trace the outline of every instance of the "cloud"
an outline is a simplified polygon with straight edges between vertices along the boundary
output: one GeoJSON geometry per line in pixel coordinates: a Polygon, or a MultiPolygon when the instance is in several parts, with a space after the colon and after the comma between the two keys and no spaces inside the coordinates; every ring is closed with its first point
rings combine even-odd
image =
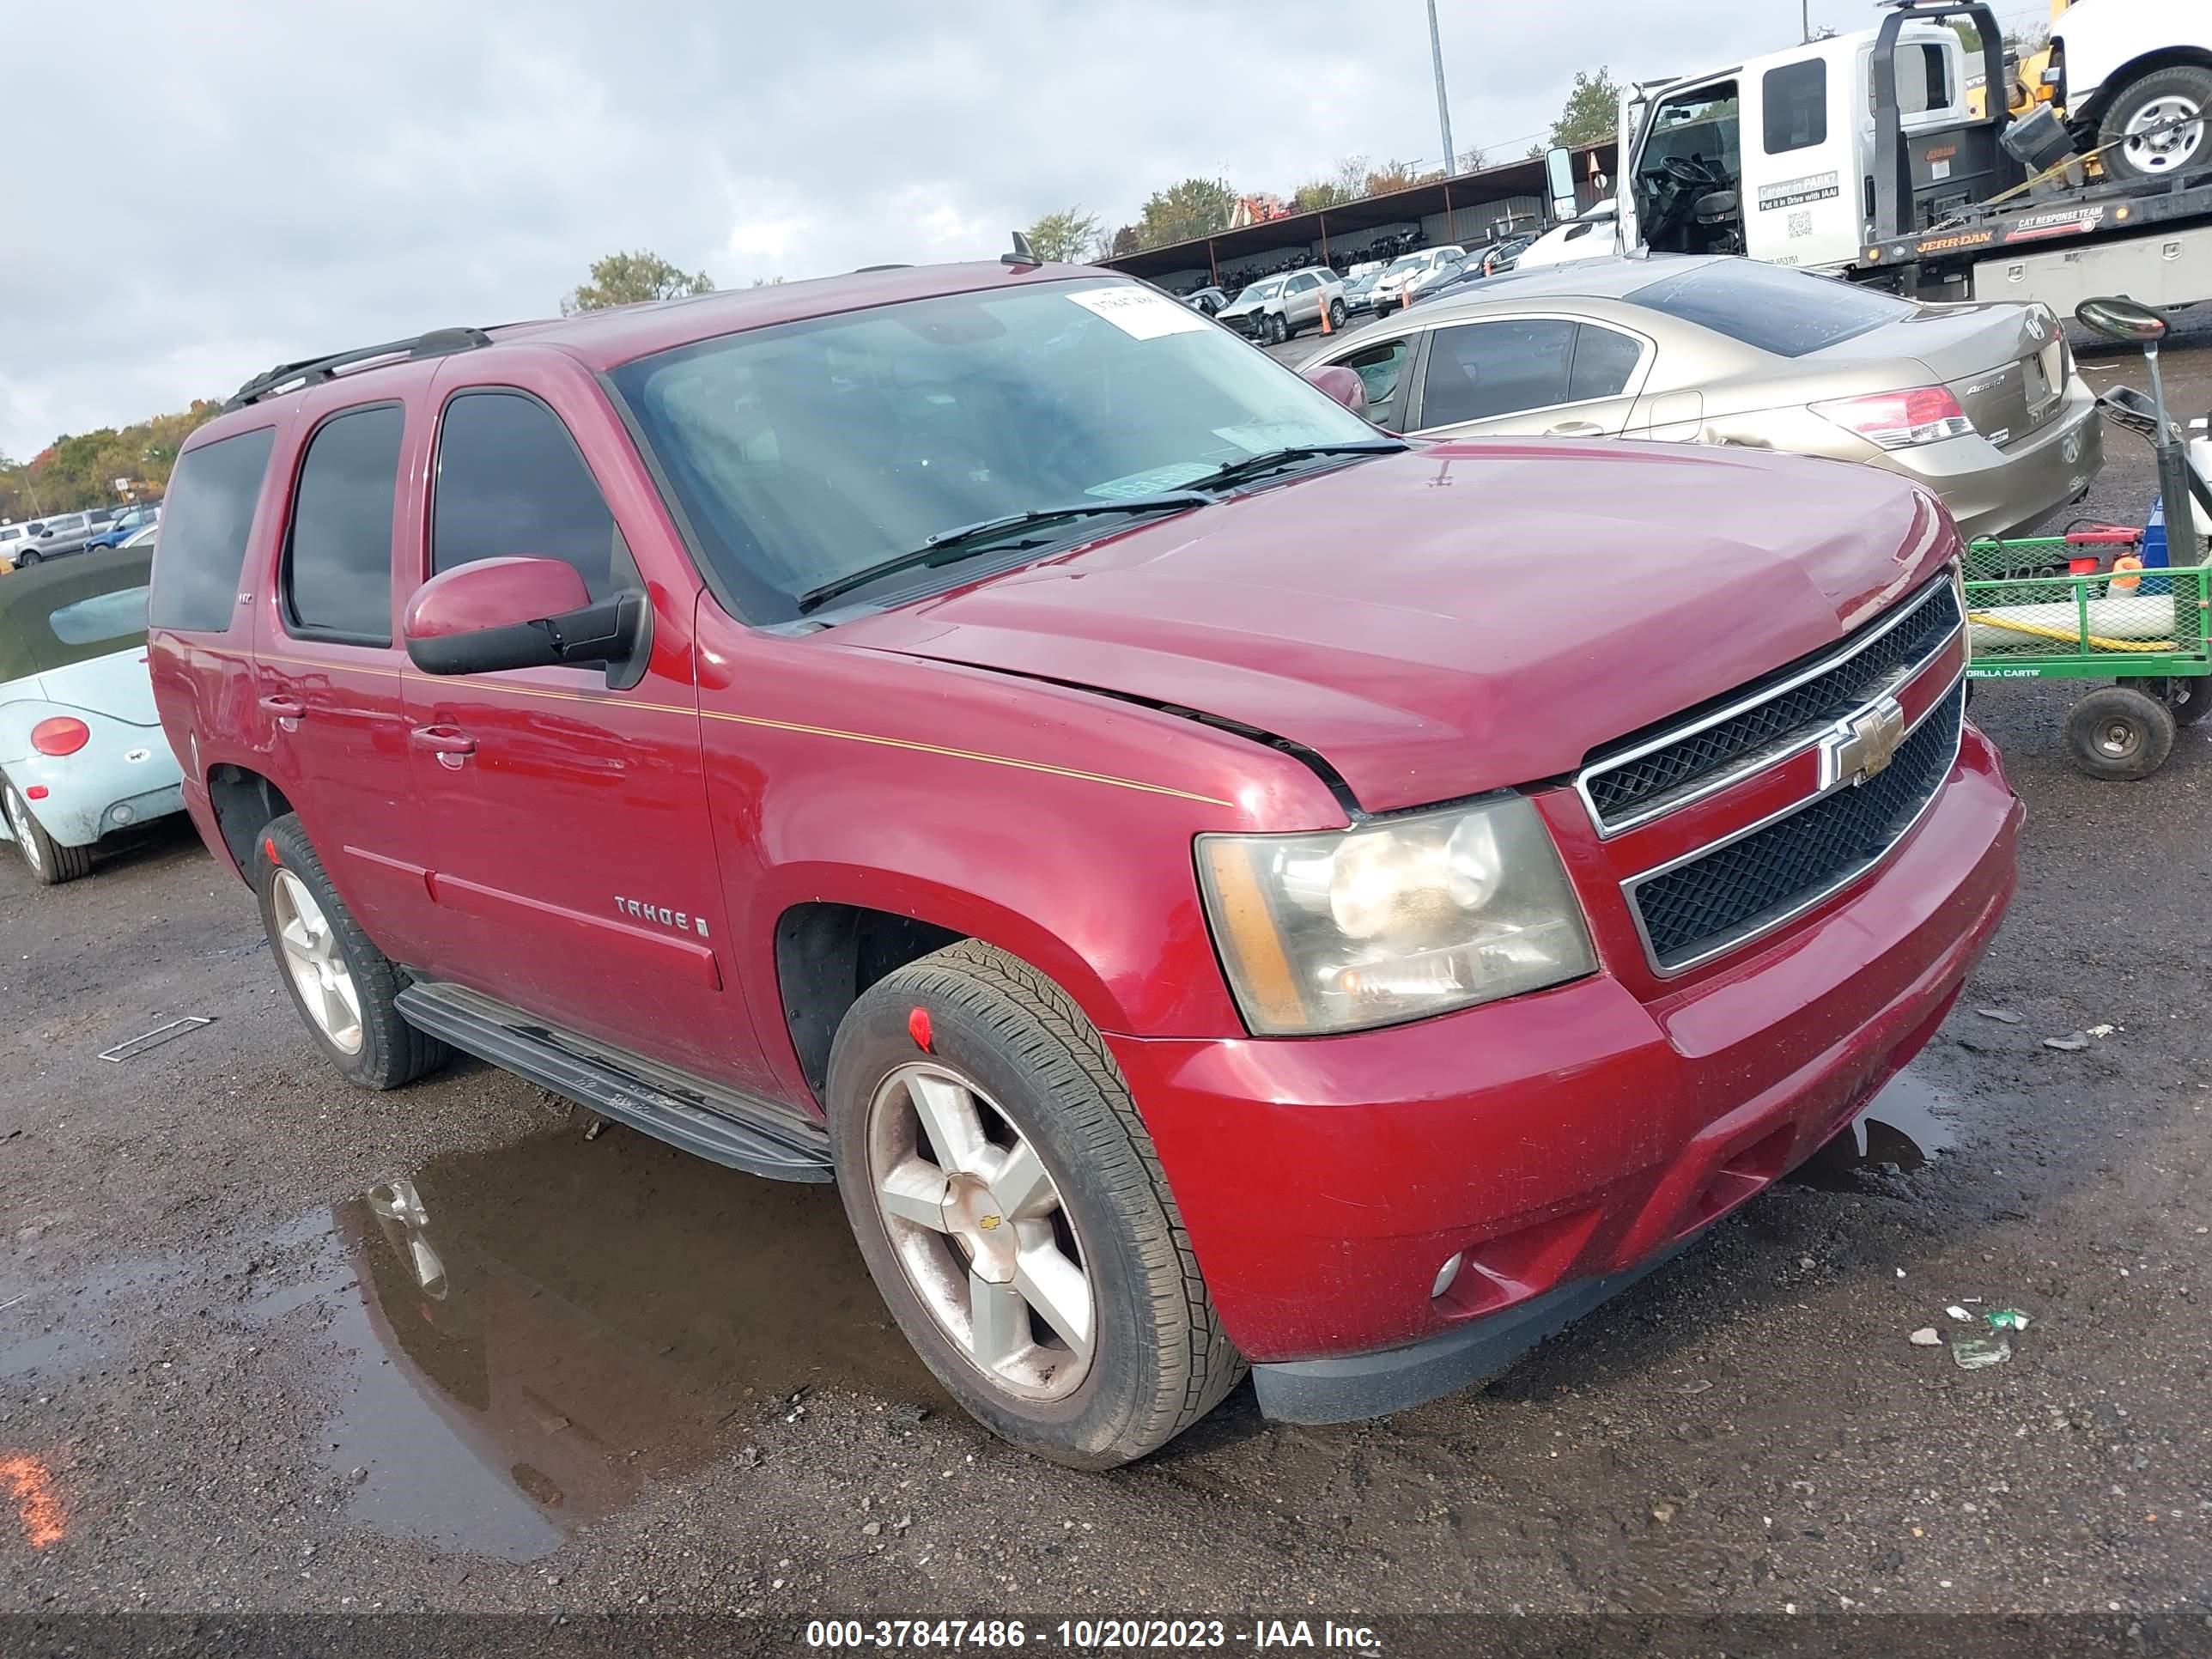
{"type": "MultiPolygon", "coordinates": [[[[113,0],[99,7],[18,6],[8,24],[11,62],[100,65],[96,74],[17,76],[0,146],[13,199],[0,253],[0,450],[21,457],[55,438],[222,395],[276,361],[442,325],[550,314],[600,253],[645,247],[731,287],[774,274],[796,278],[887,261],[995,257],[1012,227],[1074,203],[1112,225],[1131,221],[1150,191],[1196,172],[1276,191],[1328,173],[1340,156],[1422,158],[1439,154],[1425,9],[1411,1],[1279,0],[1258,12],[1220,1],[943,0],[930,7],[866,0],[816,9],[638,0],[617,10],[571,0],[389,0],[362,9],[257,0],[190,8],[113,0]]],[[[1650,76],[1789,45],[1796,14],[1754,16],[1733,0],[1589,0],[1572,13],[1448,1],[1441,7],[1455,143],[1512,155],[1547,126],[1577,68],[1650,76]]],[[[1862,25],[1856,4],[1816,0],[1816,21],[1862,25]]]]}

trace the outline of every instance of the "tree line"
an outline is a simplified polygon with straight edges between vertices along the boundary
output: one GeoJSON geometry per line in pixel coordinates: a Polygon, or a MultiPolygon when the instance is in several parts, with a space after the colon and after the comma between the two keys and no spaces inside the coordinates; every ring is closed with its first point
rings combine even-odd
{"type": "Polygon", "coordinates": [[[20,521],[135,500],[159,500],[165,492],[179,448],[191,433],[220,410],[216,402],[195,398],[183,411],[157,416],[122,428],[103,428],[82,434],[64,436],[26,461],[15,461],[0,453],[0,521],[20,521]]]}

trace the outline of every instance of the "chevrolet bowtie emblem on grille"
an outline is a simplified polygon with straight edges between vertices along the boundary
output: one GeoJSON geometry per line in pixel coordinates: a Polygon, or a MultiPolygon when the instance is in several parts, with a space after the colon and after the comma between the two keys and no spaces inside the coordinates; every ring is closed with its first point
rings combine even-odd
{"type": "Polygon", "coordinates": [[[1885,696],[1866,708],[1838,721],[1822,745],[1831,767],[1830,781],[1848,781],[1854,785],[1863,783],[1887,768],[1903,740],[1905,725],[1903,709],[1894,697],[1885,696]]]}

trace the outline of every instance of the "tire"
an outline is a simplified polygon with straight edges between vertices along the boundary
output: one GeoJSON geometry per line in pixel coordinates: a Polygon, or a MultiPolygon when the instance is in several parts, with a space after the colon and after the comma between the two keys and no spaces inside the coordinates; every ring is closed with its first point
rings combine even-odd
{"type": "Polygon", "coordinates": [[[1153,1146],[1109,1051],[1060,988],[1007,953],[971,939],[949,946],[889,975],[857,1000],[833,1042],[826,1097],[840,1193],[866,1261],[896,1321],[938,1380],[984,1425],[1016,1447],[1066,1466],[1097,1471],[1154,1451],[1209,1412],[1242,1377],[1245,1364],[1221,1328],[1153,1146]],[[1039,1259],[1052,1267],[1061,1304],[1087,1312],[1088,1352],[1060,1335],[1031,1288],[1042,1281],[1039,1259]],[[1001,1179],[1024,1146],[1034,1157],[1023,1197],[1001,1179]],[[920,1127],[922,1089],[968,1105],[948,1115],[941,1100],[931,1127],[920,1127]],[[1000,1276],[1028,1271],[1028,1284],[990,1284],[993,1251],[1005,1252],[1000,1276]],[[969,1126],[966,1154],[942,1139],[957,1121],[969,1126]],[[992,1344],[982,1328],[987,1317],[1019,1337],[992,1344]],[[1080,1299],[1066,1294],[1068,1269],[1082,1285],[1080,1299]],[[1013,1310],[987,1316],[987,1295],[1013,1310]]]}
{"type": "Polygon", "coordinates": [[[57,885],[82,878],[90,872],[94,860],[91,846],[69,847],[55,842],[30,811],[28,804],[10,781],[0,777],[0,811],[5,811],[16,850],[32,875],[43,885],[57,885]]]}
{"type": "Polygon", "coordinates": [[[2212,711],[2212,676],[2177,677],[2168,681],[2165,702],[2177,726],[2184,728],[2194,726],[2212,711]]]}
{"type": "Polygon", "coordinates": [[[33,567],[42,562],[45,556],[35,550],[27,550],[17,556],[15,566],[19,569],[33,567]]]}
{"type": "Polygon", "coordinates": [[[296,815],[288,814],[273,820],[258,837],[251,872],[270,946],[295,1011],[325,1055],[349,1080],[373,1091],[390,1090],[410,1083],[443,1064],[451,1052],[445,1044],[412,1028],[397,1010],[395,1000],[406,977],[368,938],[339,898],[296,815]],[[286,927],[296,920],[311,936],[315,931],[302,905],[302,890],[324,928],[323,959],[334,971],[342,968],[352,994],[331,988],[317,997],[323,1009],[349,1005],[354,1017],[350,1030],[311,1006],[302,980],[306,971],[286,927]]]}
{"type": "Polygon", "coordinates": [[[1339,300],[1330,302],[1328,315],[1332,331],[1341,331],[1345,326],[1347,314],[1344,303],[1339,300]]]}
{"type": "Polygon", "coordinates": [[[1269,343],[1279,346],[1287,341],[1291,332],[1285,316],[1280,313],[1276,313],[1267,317],[1267,331],[1269,343]]]}
{"type": "Polygon", "coordinates": [[[2159,69],[2124,86],[2106,102],[2096,139],[2102,149],[2101,161],[2107,173],[2118,179],[2167,181],[2212,163],[2212,70],[2187,64],[2159,69]],[[2197,118],[2193,125],[2185,125],[2132,147],[2126,143],[2130,125],[2159,118],[2193,114],[2197,118]]]}
{"type": "Polygon", "coordinates": [[[2076,767],[2088,775],[2103,781],[2136,781],[2157,771],[2169,756],[2176,735],[2176,718],[2166,704],[2129,687],[2110,687],[2093,691],[2075,703],[2067,717],[2065,732],[2069,755],[2076,767]]]}

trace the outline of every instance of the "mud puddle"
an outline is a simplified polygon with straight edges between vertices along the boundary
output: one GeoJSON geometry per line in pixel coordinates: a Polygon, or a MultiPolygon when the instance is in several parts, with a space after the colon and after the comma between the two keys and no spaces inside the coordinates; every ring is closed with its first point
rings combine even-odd
{"type": "Polygon", "coordinates": [[[1790,1178],[1799,1182],[1834,1190],[1856,1190],[1862,1176],[1908,1173],[1925,1167],[1960,1146],[1961,1103],[1957,1097],[1915,1068],[1908,1067],[1893,1078],[1854,1119],[1847,1130],[1820,1151],[1790,1178]]]}
{"type": "Polygon", "coordinates": [[[268,1319],[312,1303],[325,1308],[346,1370],[316,1456],[342,1480],[348,1517],[380,1533],[521,1561],[550,1553],[568,1532],[624,1508],[653,1484],[739,1451],[796,1390],[840,1388],[945,1408],[933,1381],[896,1331],[864,1270],[833,1188],[754,1180],[614,1128],[588,1144],[573,1131],[487,1152],[447,1154],[333,1208],[309,1279],[265,1297],[255,1315],[268,1319]]]}
{"type": "Polygon", "coordinates": [[[90,1371],[113,1357],[115,1332],[160,1305],[172,1289],[192,1277],[182,1257],[167,1253],[110,1262],[66,1286],[47,1279],[35,1254],[10,1265],[14,1272],[0,1276],[0,1378],[24,1390],[54,1387],[90,1371]]]}

